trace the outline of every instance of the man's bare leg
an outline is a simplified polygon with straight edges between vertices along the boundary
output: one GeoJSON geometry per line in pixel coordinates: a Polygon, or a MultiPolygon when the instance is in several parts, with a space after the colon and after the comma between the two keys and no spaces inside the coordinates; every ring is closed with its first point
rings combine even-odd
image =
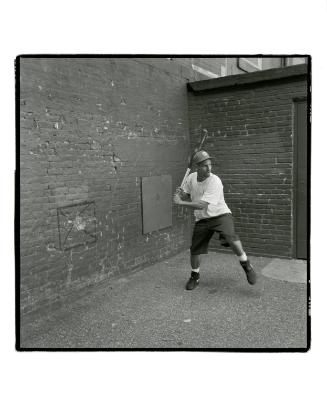
{"type": "Polygon", "coordinates": [[[246,254],[243,249],[242,244],[240,240],[236,241],[230,241],[229,244],[234,253],[239,257],[240,263],[246,274],[248,282],[252,285],[256,283],[256,276],[255,272],[246,255],[246,254]]]}
{"type": "Polygon", "coordinates": [[[191,267],[193,269],[199,269],[200,267],[200,255],[192,255],[191,253],[190,257],[191,267]]]}
{"type": "Polygon", "coordinates": [[[200,255],[192,255],[191,253],[190,258],[190,260],[192,269],[191,276],[189,280],[186,285],[186,289],[188,290],[192,290],[199,284],[199,280],[200,274],[199,276],[200,260],[200,255]]]}
{"type": "Polygon", "coordinates": [[[238,257],[239,257],[244,254],[244,252],[241,241],[239,240],[235,241],[230,241],[229,244],[231,248],[238,257]]]}

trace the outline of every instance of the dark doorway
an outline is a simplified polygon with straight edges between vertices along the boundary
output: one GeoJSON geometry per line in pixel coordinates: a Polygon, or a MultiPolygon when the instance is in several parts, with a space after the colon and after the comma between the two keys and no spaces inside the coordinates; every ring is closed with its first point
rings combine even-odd
{"type": "Polygon", "coordinates": [[[295,101],[295,122],[294,126],[295,130],[294,136],[295,154],[294,166],[295,170],[294,177],[295,182],[294,189],[295,193],[294,208],[295,230],[294,241],[295,239],[295,257],[299,259],[307,259],[307,176],[307,150],[308,146],[307,137],[307,101],[305,100],[295,101]]]}

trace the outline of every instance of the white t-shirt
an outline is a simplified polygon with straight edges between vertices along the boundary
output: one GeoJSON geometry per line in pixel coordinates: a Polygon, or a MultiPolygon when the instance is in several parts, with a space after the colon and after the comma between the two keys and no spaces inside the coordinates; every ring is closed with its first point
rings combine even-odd
{"type": "Polygon", "coordinates": [[[190,195],[192,201],[204,201],[209,203],[206,209],[200,210],[195,210],[194,213],[196,221],[206,218],[215,217],[227,213],[232,213],[224,201],[223,186],[219,177],[211,173],[210,176],[201,182],[197,182],[197,172],[192,172],[187,178],[183,190],[190,195]]]}

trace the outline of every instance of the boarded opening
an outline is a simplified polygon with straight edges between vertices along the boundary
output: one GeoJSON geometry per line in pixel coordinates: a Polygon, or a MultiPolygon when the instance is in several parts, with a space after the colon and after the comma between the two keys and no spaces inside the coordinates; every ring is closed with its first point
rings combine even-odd
{"type": "Polygon", "coordinates": [[[142,198],[143,220],[143,234],[147,233],[168,227],[172,225],[172,179],[170,175],[162,175],[160,176],[146,177],[142,178],[142,198]]]}

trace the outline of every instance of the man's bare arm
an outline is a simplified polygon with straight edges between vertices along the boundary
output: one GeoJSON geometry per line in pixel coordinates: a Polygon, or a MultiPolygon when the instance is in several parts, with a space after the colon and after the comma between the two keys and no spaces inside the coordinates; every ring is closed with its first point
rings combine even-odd
{"type": "Polygon", "coordinates": [[[174,196],[174,203],[178,205],[181,205],[198,210],[200,210],[205,209],[208,205],[208,203],[203,201],[183,201],[177,192],[174,196]]]}

